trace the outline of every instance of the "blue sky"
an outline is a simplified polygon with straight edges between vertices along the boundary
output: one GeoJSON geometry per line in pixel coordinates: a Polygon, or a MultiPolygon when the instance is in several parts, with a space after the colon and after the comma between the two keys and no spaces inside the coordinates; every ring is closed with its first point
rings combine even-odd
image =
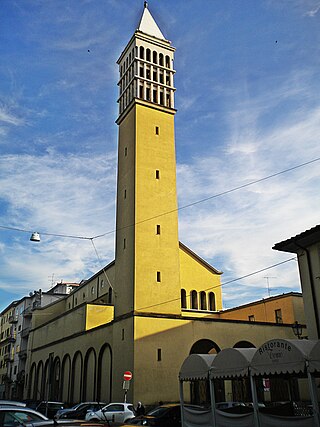
{"type": "MultiPolygon", "coordinates": [[[[109,232],[105,237],[94,240],[100,261],[90,241],[42,235],[40,244],[31,244],[28,233],[0,229],[0,309],[34,289],[48,290],[52,283],[60,281],[79,281],[88,277],[114,258],[115,198],[116,183],[118,71],[116,61],[138,24],[143,8],[143,0],[0,0],[0,226],[40,232],[90,237],[109,232]]],[[[176,141],[178,201],[181,207],[320,157],[319,143],[320,121],[320,0],[160,0],[149,0],[149,9],[164,34],[176,46],[175,65],[176,141]]],[[[272,251],[272,245],[319,224],[320,161],[245,188],[181,210],[179,214],[179,239],[222,272],[223,283],[288,259],[292,255],[272,251]]],[[[300,290],[297,262],[292,261],[223,287],[224,304],[226,308],[291,290],[300,290]]]]}

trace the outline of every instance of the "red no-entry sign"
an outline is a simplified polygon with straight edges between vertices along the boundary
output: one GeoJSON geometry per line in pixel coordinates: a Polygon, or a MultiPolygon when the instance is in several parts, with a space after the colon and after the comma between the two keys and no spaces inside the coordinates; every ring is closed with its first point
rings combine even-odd
{"type": "Polygon", "coordinates": [[[132,378],[132,372],[128,371],[126,371],[125,373],[124,371],[123,379],[126,381],[130,381],[132,378]]]}

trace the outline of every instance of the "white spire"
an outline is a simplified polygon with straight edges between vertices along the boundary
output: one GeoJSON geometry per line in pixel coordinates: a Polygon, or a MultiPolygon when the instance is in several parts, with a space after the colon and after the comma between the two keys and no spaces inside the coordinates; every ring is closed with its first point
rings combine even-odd
{"type": "Polygon", "coordinates": [[[138,29],[140,31],[157,38],[166,40],[164,36],[155,21],[148,9],[148,4],[145,0],[144,5],[144,9],[140,22],[138,29]]]}

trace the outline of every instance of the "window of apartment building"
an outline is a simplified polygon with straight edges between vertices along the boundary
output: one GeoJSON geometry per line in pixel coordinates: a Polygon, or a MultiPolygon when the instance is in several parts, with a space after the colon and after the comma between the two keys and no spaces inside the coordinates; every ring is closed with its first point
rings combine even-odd
{"type": "Polygon", "coordinates": [[[157,170],[156,169],[155,174],[156,179],[160,179],[160,172],[161,171],[157,170]]]}
{"type": "Polygon", "coordinates": [[[161,282],[161,272],[159,271],[157,271],[157,282],[161,282]]]}
{"type": "Polygon", "coordinates": [[[254,322],[255,320],[255,316],[254,315],[250,315],[249,314],[248,319],[250,322],[254,322]]]}
{"type": "Polygon", "coordinates": [[[159,126],[156,126],[155,129],[155,134],[158,135],[159,135],[160,131],[160,130],[159,126]]]}
{"type": "Polygon", "coordinates": [[[161,348],[158,348],[157,351],[157,361],[161,361],[162,359],[162,353],[161,348]]]}
{"type": "Polygon", "coordinates": [[[160,232],[161,228],[159,224],[157,224],[156,227],[156,234],[159,235],[160,235],[160,232]]]}
{"type": "Polygon", "coordinates": [[[275,312],[275,319],[276,323],[283,323],[282,316],[282,314],[281,309],[276,309],[275,312]]]}
{"type": "Polygon", "coordinates": [[[112,288],[110,285],[108,292],[108,303],[111,304],[112,302],[112,288]]]}

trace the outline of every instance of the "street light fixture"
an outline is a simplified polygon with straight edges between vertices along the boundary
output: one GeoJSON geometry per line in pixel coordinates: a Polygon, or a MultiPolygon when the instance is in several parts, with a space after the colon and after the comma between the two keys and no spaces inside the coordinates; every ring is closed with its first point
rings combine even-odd
{"type": "Polygon", "coordinates": [[[302,325],[297,322],[299,321],[295,321],[293,325],[292,324],[292,329],[294,333],[295,337],[296,335],[298,339],[301,339],[302,333],[302,325]]]}
{"type": "Polygon", "coordinates": [[[40,234],[37,232],[33,232],[30,238],[30,241],[36,242],[40,242],[40,234]]]}

